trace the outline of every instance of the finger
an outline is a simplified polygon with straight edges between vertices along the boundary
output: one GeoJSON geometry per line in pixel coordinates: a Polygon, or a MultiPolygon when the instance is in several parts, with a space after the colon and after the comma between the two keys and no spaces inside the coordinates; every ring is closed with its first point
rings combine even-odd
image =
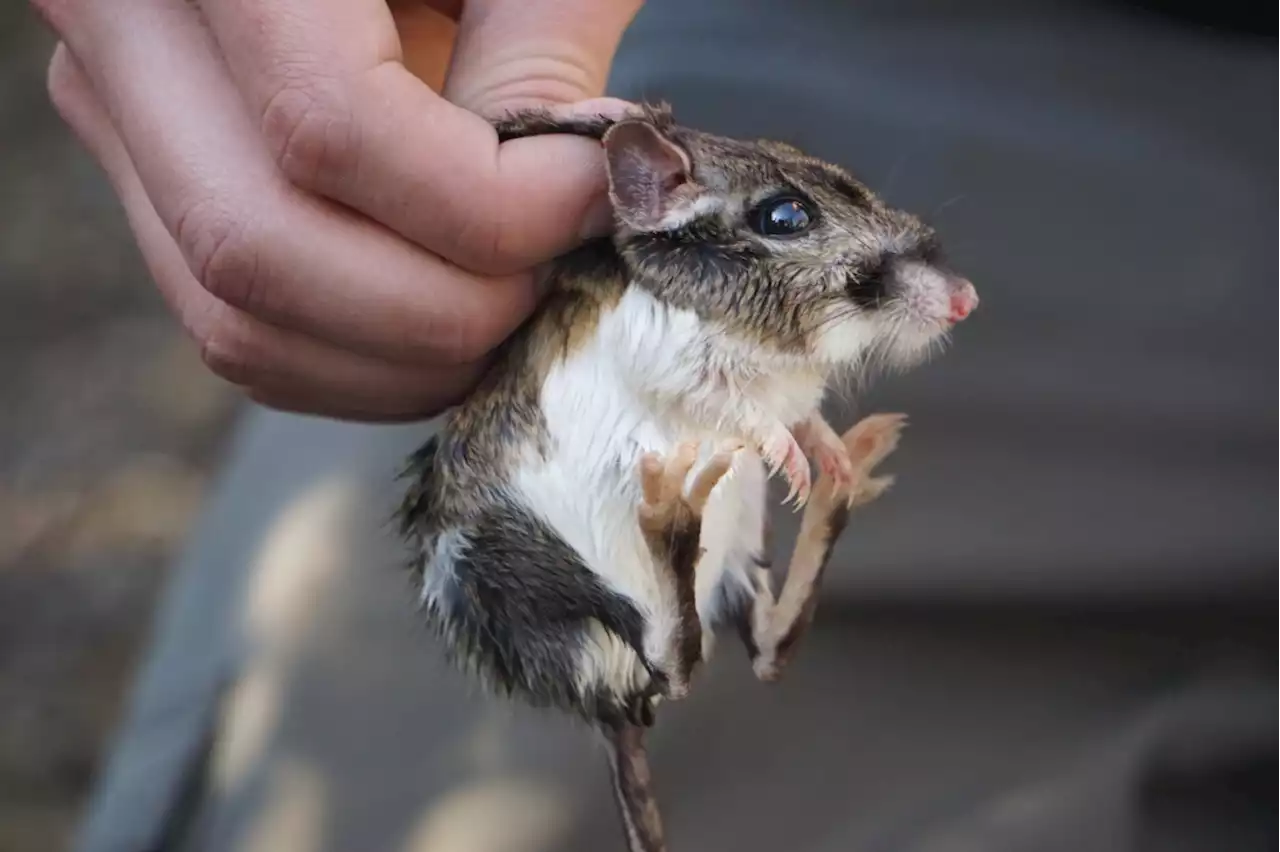
{"type": "MultiPolygon", "coordinates": [[[[600,145],[592,140],[556,136],[512,141],[500,147],[490,123],[435,93],[405,68],[392,17],[382,0],[313,0],[262,4],[259,0],[205,0],[204,8],[227,63],[281,170],[297,185],[343,203],[465,268],[496,274],[525,268],[567,250],[580,240],[585,226],[600,227],[595,219],[607,190],[600,145]]],[[[624,29],[636,2],[567,1],[528,3],[563,22],[577,14],[606,20],[588,34],[624,29]]],[[[604,80],[594,68],[571,86],[529,89],[541,95],[601,89],[604,80]]],[[[518,61],[531,75],[545,79],[564,73],[561,62],[530,70],[530,46],[524,42],[518,61]]],[[[472,1],[463,9],[474,36],[490,31],[473,20],[494,4],[472,1]]],[[[495,61],[502,60],[502,46],[487,39],[496,52],[495,61]]]]}
{"type": "Polygon", "coordinates": [[[146,263],[163,296],[187,330],[201,345],[202,356],[213,370],[231,382],[250,386],[253,397],[288,399],[290,410],[354,419],[385,420],[432,415],[457,400],[473,380],[478,369],[442,371],[385,364],[328,347],[306,337],[271,327],[219,302],[197,285],[178,249],[149,202],[128,155],[85,78],[63,45],[58,45],[49,68],[49,91],[57,110],[104,170],[120,198],[146,263]]]}
{"type": "Polygon", "coordinates": [[[194,10],[175,0],[138,0],[123,7],[96,3],[56,24],[93,82],[156,210],[202,286],[219,299],[267,322],[373,357],[399,361],[464,363],[477,360],[524,320],[537,302],[533,283],[527,274],[488,279],[464,272],[345,209],[303,195],[279,176],[194,10]]]}
{"type": "Polygon", "coordinates": [[[464,6],[445,88],[447,99],[484,115],[494,116],[513,109],[551,104],[568,104],[597,97],[604,93],[612,60],[622,34],[642,4],[629,0],[541,0],[537,2],[504,2],[500,0],[472,0],[464,6]]]}

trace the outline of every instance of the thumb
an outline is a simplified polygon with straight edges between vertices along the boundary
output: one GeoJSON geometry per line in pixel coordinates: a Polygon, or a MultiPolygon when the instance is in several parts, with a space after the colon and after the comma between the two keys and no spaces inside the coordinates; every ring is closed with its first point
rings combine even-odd
{"type": "Polygon", "coordinates": [[[598,97],[604,92],[611,63],[621,37],[642,4],[639,0],[469,0],[464,5],[444,91],[446,99],[490,118],[514,109],[570,103],[598,97]]]}
{"type": "MultiPolygon", "coordinates": [[[[602,97],[618,42],[643,2],[634,0],[467,0],[463,8],[443,92],[445,99],[481,115],[494,119],[509,111],[532,107],[550,107],[556,114],[602,114],[620,117],[634,105],[602,97]]],[[[545,194],[545,199],[556,198],[554,215],[540,216],[536,228],[514,217],[495,232],[494,256],[528,257],[534,253],[530,241],[540,249],[555,247],[543,257],[566,251],[584,239],[607,234],[613,223],[602,150],[586,140],[552,136],[511,141],[501,146],[498,169],[527,194],[545,194]],[[550,228],[554,235],[539,233],[550,228]]]]}

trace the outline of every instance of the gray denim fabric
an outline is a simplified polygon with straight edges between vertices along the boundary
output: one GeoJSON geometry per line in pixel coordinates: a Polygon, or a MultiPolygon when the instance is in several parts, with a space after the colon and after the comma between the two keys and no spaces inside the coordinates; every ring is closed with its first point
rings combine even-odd
{"type": "MultiPolygon", "coordinates": [[[[1120,6],[1057,2],[651,2],[626,38],[614,70],[614,95],[670,99],[681,121],[726,133],[783,137],[848,166],[892,201],[930,216],[983,300],[947,355],[913,374],[880,383],[852,409],[831,409],[840,427],[865,410],[907,410],[913,423],[891,467],[900,485],[855,518],[833,563],[815,627],[781,685],[758,685],[729,637],[689,701],[665,709],[653,740],[653,762],[673,850],[938,852],[1274,850],[1277,692],[1271,609],[1276,590],[1272,317],[1276,296],[1275,40],[1255,42],[1176,25],[1120,6]]],[[[485,700],[443,665],[414,614],[395,541],[379,528],[395,498],[389,477],[431,426],[359,427],[253,410],[244,418],[218,494],[174,576],[130,713],[80,838],[79,852],[173,849],[291,852],[621,849],[603,758],[587,735],[562,720],[485,700]]],[[[793,517],[782,512],[778,541],[787,543],[793,517]]]]}

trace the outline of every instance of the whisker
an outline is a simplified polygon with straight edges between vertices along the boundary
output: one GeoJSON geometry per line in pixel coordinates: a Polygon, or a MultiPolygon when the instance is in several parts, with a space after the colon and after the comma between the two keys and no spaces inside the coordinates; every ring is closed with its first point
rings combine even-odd
{"type": "Polygon", "coordinates": [[[961,201],[967,197],[967,193],[961,193],[935,206],[929,215],[929,219],[934,219],[944,210],[961,201]]]}

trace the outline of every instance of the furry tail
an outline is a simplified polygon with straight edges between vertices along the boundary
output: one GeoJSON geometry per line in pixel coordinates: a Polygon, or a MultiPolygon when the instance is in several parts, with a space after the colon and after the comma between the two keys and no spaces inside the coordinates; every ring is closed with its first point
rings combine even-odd
{"type": "Polygon", "coordinates": [[[601,727],[610,747],[609,754],[615,797],[626,834],[629,852],[667,852],[660,814],[653,794],[650,769],[644,741],[645,727],[624,721],[613,725],[601,727]]]}

